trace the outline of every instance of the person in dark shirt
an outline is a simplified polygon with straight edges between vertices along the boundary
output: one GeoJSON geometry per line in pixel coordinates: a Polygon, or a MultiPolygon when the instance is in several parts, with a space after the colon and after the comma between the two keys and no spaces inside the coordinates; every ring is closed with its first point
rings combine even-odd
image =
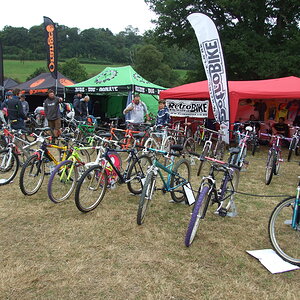
{"type": "Polygon", "coordinates": [[[84,98],[80,100],[80,102],[79,109],[81,113],[80,118],[81,121],[85,121],[86,120],[88,115],[89,115],[88,110],[88,103],[90,99],[90,97],[89,96],[85,96],[84,98]]]}
{"type": "Polygon", "coordinates": [[[166,106],[166,101],[164,100],[159,100],[159,103],[157,116],[156,121],[156,125],[161,126],[162,126],[166,125],[170,123],[170,115],[169,110],[166,106]]]}
{"type": "Polygon", "coordinates": [[[48,91],[48,97],[45,101],[44,103],[45,117],[47,118],[48,122],[48,126],[53,130],[54,136],[55,137],[56,137],[60,136],[61,132],[60,130],[61,126],[61,118],[59,106],[60,100],[61,102],[60,98],[56,97],[54,91],[50,89],[48,91]]]}
{"type": "Polygon", "coordinates": [[[257,133],[260,129],[260,125],[259,120],[258,122],[253,114],[251,114],[249,120],[244,123],[244,127],[246,128],[248,126],[252,126],[250,127],[254,128],[254,126],[257,133]]]}
{"type": "Polygon", "coordinates": [[[17,130],[22,129],[20,130],[26,131],[24,120],[27,119],[27,118],[24,113],[22,104],[19,97],[21,93],[20,94],[20,89],[17,88],[13,90],[13,94],[12,98],[7,100],[6,105],[8,114],[8,118],[10,122],[11,126],[11,128],[17,130]]]}
{"type": "Polygon", "coordinates": [[[82,98],[82,94],[81,92],[77,92],[77,93],[74,97],[73,101],[73,105],[75,114],[75,119],[79,120],[81,117],[82,111],[80,109],[80,101],[82,98]]]}
{"type": "Polygon", "coordinates": [[[287,137],[289,136],[289,128],[287,124],[285,123],[285,119],[284,117],[280,117],[279,120],[279,122],[274,124],[272,128],[272,133],[275,134],[279,134],[284,136],[287,137]]]}

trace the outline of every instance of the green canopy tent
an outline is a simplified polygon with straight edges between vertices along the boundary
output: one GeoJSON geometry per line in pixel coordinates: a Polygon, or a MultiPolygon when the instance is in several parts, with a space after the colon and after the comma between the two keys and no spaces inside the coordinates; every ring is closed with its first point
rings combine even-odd
{"type": "Polygon", "coordinates": [[[79,92],[90,96],[91,100],[89,105],[90,112],[96,116],[107,117],[111,117],[122,116],[122,112],[126,105],[126,104],[130,102],[133,93],[139,93],[141,96],[141,100],[146,103],[149,113],[156,115],[158,108],[157,104],[159,92],[165,88],[154,84],[146,80],[142,77],[130,66],[126,66],[122,67],[107,67],[99,74],[87,80],[71,86],[67,86],[65,90],[67,98],[79,92]]]}

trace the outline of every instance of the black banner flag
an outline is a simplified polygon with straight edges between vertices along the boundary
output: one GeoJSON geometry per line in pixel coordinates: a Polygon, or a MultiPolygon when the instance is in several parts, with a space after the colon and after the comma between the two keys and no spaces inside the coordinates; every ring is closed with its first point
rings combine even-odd
{"type": "Polygon", "coordinates": [[[50,72],[54,79],[57,79],[57,65],[58,59],[57,38],[57,30],[55,25],[53,21],[49,18],[44,16],[44,26],[46,43],[47,53],[47,65],[50,72]]]}

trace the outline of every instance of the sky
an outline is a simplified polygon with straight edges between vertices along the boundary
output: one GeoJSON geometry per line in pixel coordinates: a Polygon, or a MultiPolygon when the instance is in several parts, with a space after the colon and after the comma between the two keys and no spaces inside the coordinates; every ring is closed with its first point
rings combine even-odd
{"type": "Polygon", "coordinates": [[[139,29],[141,35],[147,30],[155,28],[150,19],[156,19],[155,14],[150,10],[143,0],[87,0],[75,1],[53,0],[48,1],[24,0],[1,1],[0,31],[7,25],[15,27],[24,27],[28,29],[33,26],[43,24],[43,16],[49,17],[56,23],[70,27],[76,27],[82,30],[89,28],[108,28],[115,34],[124,30],[126,26],[131,25],[135,28],[139,29]]]}

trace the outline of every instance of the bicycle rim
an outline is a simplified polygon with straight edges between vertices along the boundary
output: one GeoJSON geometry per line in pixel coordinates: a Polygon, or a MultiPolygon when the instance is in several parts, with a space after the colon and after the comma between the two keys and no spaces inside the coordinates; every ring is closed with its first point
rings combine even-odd
{"type": "Polygon", "coordinates": [[[275,160],[274,162],[275,157],[275,153],[272,151],[273,152],[269,153],[267,161],[265,176],[265,181],[266,185],[269,185],[271,182],[274,171],[275,165],[275,160]]]}
{"type": "Polygon", "coordinates": [[[293,211],[295,202],[295,198],[293,199],[286,199],[277,205],[271,215],[269,222],[269,237],[272,245],[277,254],[287,261],[293,264],[300,266],[300,250],[299,246],[300,230],[300,226],[296,229],[292,228],[291,223],[292,223],[293,211]]]}
{"type": "Polygon", "coordinates": [[[88,212],[94,210],[100,203],[103,199],[106,192],[107,186],[107,175],[103,167],[99,166],[93,166],[84,173],[81,177],[76,188],[75,199],[75,203],[78,209],[83,212],[88,212]]]}
{"type": "Polygon", "coordinates": [[[43,182],[45,174],[45,167],[44,163],[37,155],[33,155],[26,161],[22,167],[20,174],[20,188],[23,194],[26,195],[32,195],[38,192],[43,182]]]}
{"type": "Polygon", "coordinates": [[[4,150],[0,150],[0,186],[3,185],[7,184],[13,181],[18,171],[19,167],[19,161],[17,155],[11,150],[13,149],[2,149],[4,150]]]}

